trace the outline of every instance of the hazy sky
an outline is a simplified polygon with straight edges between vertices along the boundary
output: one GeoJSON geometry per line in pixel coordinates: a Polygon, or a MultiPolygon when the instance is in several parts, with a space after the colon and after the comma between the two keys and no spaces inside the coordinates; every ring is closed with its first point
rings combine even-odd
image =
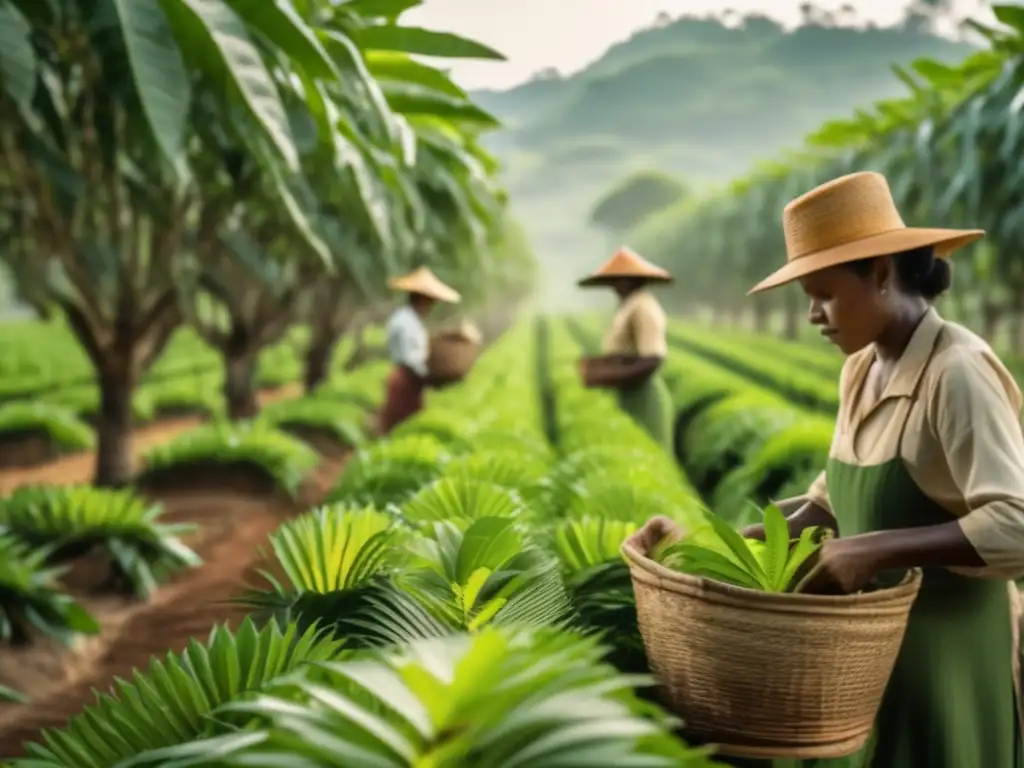
{"type": "MultiPolygon", "coordinates": [[[[506,87],[521,82],[540,69],[552,66],[568,73],[582,68],[614,43],[627,38],[637,28],[648,26],[662,10],[676,17],[684,12],[700,14],[730,7],[738,11],[760,11],[790,24],[799,19],[799,0],[425,0],[425,4],[402,17],[407,23],[462,34],[487,44],[506,55],[508,62],[458,62],[452,68],[458,81],[466,87],[506,87]]],[[[863,18],[883,24],[897,20],[906,4],[900,0],[849,0],[863,18]]],[[[835,8],[842,4],[841,0],[823,0],[819,5],[824,8],[835,8]]]]}

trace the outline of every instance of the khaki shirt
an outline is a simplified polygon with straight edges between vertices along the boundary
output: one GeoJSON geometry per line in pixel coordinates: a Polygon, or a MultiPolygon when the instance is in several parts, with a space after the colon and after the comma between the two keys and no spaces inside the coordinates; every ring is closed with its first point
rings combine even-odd
{"type": "MultiPolygon", "coordinates": [[[[968,575],[1010,580],[1024,576],[1024,438],[1019,419],[1023,399],[1018,385],[985,341],[961,326],[942,320],[934,309],[927,313],[909,342],[879,400],[870,403],[862,388],[875,355],[871,346],[848,357],[840,376],[840,405],[830,456],[853,465],[875,465],[899,455],[920,490],[957,518],[964,533],[987,565],[980,569],[950,569],[968,575]]],[[[811,486],[805,498],[831,511],[824,471],[811,486]]]]}
{"type": "Polygon", "coordinates": [[[638,290],[631,294],[621,303],[603,340],[602,346],[604,354],[633,355],[643,357],[666,357],[668,352],[667,337],[667,319],[664,311],[654,296],[645,290],[638,290]]]}

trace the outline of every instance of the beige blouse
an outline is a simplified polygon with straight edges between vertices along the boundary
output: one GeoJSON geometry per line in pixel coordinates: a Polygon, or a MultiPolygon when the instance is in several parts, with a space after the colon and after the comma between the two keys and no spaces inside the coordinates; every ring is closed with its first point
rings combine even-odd
{"type": "Polygon", "coordinates": [[[664,311],[654,296],[645,290],[638,290],[631,294],[621,303],[603,340],[602,349],[605,354],[635,355],[642,357],[666,357],[668,352],[667,337],[667,319],[664,311]]]}
{"type": "MultiPolygon", "coordinates": [[[[848,357],[840,375],[840,405],[830,455],[845,463],[874,466],[899,454],[920,490],[950,512],[987,565],[978,569],[950,569],[968,575],[1010,580],[1024,577],[1024,437],[1019,419],[1023,399],[1016,382],[985,341],[959,325],[944,321],[933,308],[920,322],[880,399],[871,403],[863,385],[875,355],[871,346],[848,357]],[[907,423],[901,444],[897,446],[903,421],[907,423]]],[[[803,497],[782,502],[791,510],[807,499],[831,511],[824,471],[803,497]]]]}

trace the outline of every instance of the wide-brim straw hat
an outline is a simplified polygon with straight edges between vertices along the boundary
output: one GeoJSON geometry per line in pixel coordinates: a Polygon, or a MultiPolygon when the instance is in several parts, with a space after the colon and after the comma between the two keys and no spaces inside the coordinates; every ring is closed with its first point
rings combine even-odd
{"type": "Polygon", "coordinates": [[[579,281],[578,285],[582,287],[600,286],[625,278],[664,283],[672,282],[673,278],[667,271],[647,261],[627,247],[621,247],[599,268],[591,275],[579,281]]]}
{"type": "Polygon", "coordinates": [[[400,291],[412,294],[419,294],[438,301],[455,304],[461,302],[461,295],[436,277],[428,267],[422,267],[405,275],[388,279],[388,287],[395,291],[400,291]]]}
{"type": "Polygon", "coordinates": [[[752,288],[747,295],[783,285],[815,272],[849,262],[933,246],[937,257],[947,257],[954,251],[983,237],[984,230],[967,230],[906,227],[897,209],[886,178],[875,172],[859,172],[832,180],[791,201],[783,211],[783,223],[788,263],[752,288]]]}

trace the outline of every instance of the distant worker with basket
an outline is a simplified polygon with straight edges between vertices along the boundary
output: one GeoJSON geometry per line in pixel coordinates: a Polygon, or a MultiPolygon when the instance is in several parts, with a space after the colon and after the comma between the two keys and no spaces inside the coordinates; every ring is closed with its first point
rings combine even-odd
{"type": "MultiPolygon", "coordinates": [[[[750,290],[754,293],[797,281],[810,299],[809,320],[847,356],[840,377],[840,405],[827,467],[802,498],[785,502],[791,537],[809,526],[826,525],[842,536],[824,542],[805,591],[849,594],[863,589],[879,572],[921,567],[925,574],[876,720],[871,766],[877,768],[1012,768],[1023,764],[1018,701],[1018,597],[1012,580],[1024,576],[1024,439],[1019,421],[1022,399],[1017,383],[983,339],[938,315],[932,302],[952,285],[948,255],[983,236],[983,231],[906,228],[885,179],[876,173],[856,173],[826,183],[790,203],[783,214],[788,263],[750,290]]],[[[863,765],[854,758],[814,761],[815,767],[863,765]]],[[[757,526],[743,533],[764,538],[757,526]]]]}
{"type": "Polygon", "coordinates": [[[441,387],[464,378],[476,357],[481,339],[471,330],[445,334],[431,340],[423,320],[438,301],[455,305],[461,302],[460,294],[437,278],[428,268],[422,267],[408,274],[389,280],[390,289],[408,294],[408,301],[392,313],[387,323],[387,348],[389,357],[394,366],[387,380],[385,401],[380,416],[380,432],[386,434],[422,409],[426,386],[441,387]]]}
{"type": "Polygon", "coordinates": [[[667,450],[672,450],[673,409],[671,396],[658,371],[667,355],[667,320],[664,310],[648,288],[651,284],[670,283],[673,279],[668,272],[647,261],[629,249],[622,247],[591,276],[580,281],[580,287],[609,287],[617,294],[620,303],[602,343],[603,355],[584,359],[581,363],[581,375],[586,387],[614,389],[617,393],[620,406],[651,434],[653,438],[667,450]]]}

